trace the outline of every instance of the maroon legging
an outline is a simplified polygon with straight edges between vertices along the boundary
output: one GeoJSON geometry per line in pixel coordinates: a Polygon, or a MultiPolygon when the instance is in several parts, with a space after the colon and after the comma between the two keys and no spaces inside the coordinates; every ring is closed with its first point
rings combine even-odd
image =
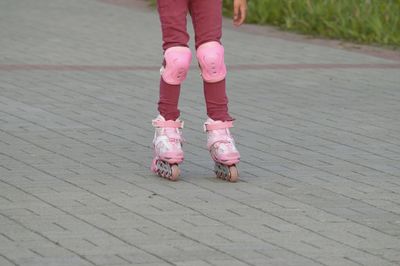
{"type": "MultiPolygon", "coordinates": [[[[157,0],[157,6],[161,23],[162,34],[163,38],[163,50],[176,46],[183,46],[188,47],[189,36],[186,29],[186,18],[188,13],[190,13],[195,33],[195,48],[197,49],[201,44],[212,41],[220,42],[222,31],[222,0],[157,0]]],[[[228,99],[226,93],[225,79],[215,83],[211,83],[203,81],[203,85],[207,111],[207,115],[214,120],[228,121],[233,120],[228,111],[228,99]]],[[[161,77],[160,82],[160,96],[158,104],[158,110],[163,117],[167,120],[175,120],[179,117],[180,113],[178,106],[180,91],[180,85],[171,85],[167,83],[161,77]]]]}

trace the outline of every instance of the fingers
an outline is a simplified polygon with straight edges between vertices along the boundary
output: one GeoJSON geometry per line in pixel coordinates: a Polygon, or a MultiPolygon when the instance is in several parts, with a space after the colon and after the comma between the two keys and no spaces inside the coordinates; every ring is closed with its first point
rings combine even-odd
{"type": "Polygon", "coordinates": [[[233,11],[234,15],[233,18],[235,24],[239,21],[240,17],[240,6],[237,2],[236,0],[234,3],[234,13],[233,11]]]}
{"type": "Polygon", "coordinates": [[[243,22],[244,23],[246,16],[247,7],[244,5],[243,4],[240,8],[240,15],[241,13],[239,24],[240,26],[243,22]]]}
{"type": "Polygon", "coordinates": [[[235,26],[239,26],[245,21],[246,15],[247,6],[246,5],[246,1],[236,0],[234,2],[234,12],[233,21],[235,26]]]}

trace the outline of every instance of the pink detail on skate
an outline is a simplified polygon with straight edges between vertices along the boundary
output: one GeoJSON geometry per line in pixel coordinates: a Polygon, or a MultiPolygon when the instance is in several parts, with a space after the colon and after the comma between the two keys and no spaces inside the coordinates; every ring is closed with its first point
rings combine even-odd
{"type": "Polygon", "coordinates": [[[161,160],[170,164],[177,164],[183,161],[184,155],[181,146],[182,141],[183,141],[180,130],[183,126],[183,122],[179,120],[174,121],[170,120],[166,121],[160,114],[157,118],[152,121],[152,125],[156,127],[155,135],[153,140],[154,150],[154,157],[156,161],[161,160]]]}
{"type": "Polygon", "coordinates": [[[174,152],[167,152],[162,154],[163,156],[158,158],[161,160],[167,162],[170,164],[178,164],[182,162],[183,162],[184,159],[183,152],[178,152],[180,153],[174,152]]]}
{"type": "Polygon", "coordinates": [[[180,120],[175,121],[171,120],[166,121],[158,120],[157,119],[152,121],[152,125],[155,127],[166,128],[183,128],[184,124],[183,121],[178,121],[180,120]]]}
{"type": "Polygon", "coordinates": [[[219,141],[215,143],[210,147],[210,154],[213,160],[217,162],[219,162],[225,165],[233,165],[239,163],[240,159],[240,155],[238,151],[236,149],[232,149],[232,143],[228,141],[219,141]]]}
{"type": "Polygon", "coordinates": [[[180,135],[176,134],[173,137],[171,133],[165,133],[165,135],[162,135],[161,138],[165,137],[164,141],[160,140],[155,142],[154,145],[154,154],[155,152],[154,158],[157,160],[161,160],[169,163],[170,164],[177,164],[181,163],[184,159],[184,154],[181,148],[181,140],[180,135]]]}
{"type": "Polygon", "coordinates": [[[208,42],[203,44],[199,46],[196,53],[201,69],[202,76],[205,81],[212,83],[220,81],[224,79],[227,73],[226,68],[224,61],[224,47],[218,42],[214,41],[212,42],[208,42]]]}
{"type": "Polygon", "coordinates": [[[223,122],[221,121],[217,121],[211,124],[207,124],[207,122],[204,126],[204,129],[205,131],[214,130],[229,128],[232,128],[233,126],[233,122],[231,121],[227,121],[223,122]]]}
{"type": "Polygon", "coordinates": [[[235,146],[235,143],[230,133],[229,128],[233,126],[233,121],[215,121],[210,118],[208,118],[204,126],[207,132],[207,147],[210,152],[210,154],[214,161],[219,162],[226,165],[232,165],[238,163],[240,159],[240,155],[235,146]]]}
{"type": "Polygon", "coordinates": [[[151,168],[150,168],[152,172],[157,173],[157,170],[156,163],[158,159],[159,158],[154,157],[152,161],[151,168]]]}
{"type": "Polygon", "coordinates": [[[161,74],[164,81],[169,84],[174,85],[178,85],[182,83],[186,78],[187,73],[189,69],[192,57],[190,49],[186,47],[176,46],[178,47],[174,47],[168,48],[165,52],[164,56],[166,64],[165,67],[161,67],[161,74]]]}

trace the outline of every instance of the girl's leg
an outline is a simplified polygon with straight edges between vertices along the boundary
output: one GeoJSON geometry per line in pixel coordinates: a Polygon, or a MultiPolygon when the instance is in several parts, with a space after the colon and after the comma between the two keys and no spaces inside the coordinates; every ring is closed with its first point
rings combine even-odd
{"type": "MultiPolygon", "coordinates": [[[[169,48],[169,54],[173,54],[171,61],[175,61],[176,56],[183,58],[178,54],[183,49],[178,49],[178,53],[174,52],[170,53],[177,47],[186,47],[189,40],[189,36],[186,30],[186,19],[188,11],[188,0],[157,0],[157,7],[160,19],[162,32],[164,56],[169,48]]],[[[175,120],[180,116],[180,112],[178,108],[178,104],[180,92],[180,84],[183,78],[181,77],[178,81],[175,76],[180,70],[178,65],[171,69],[171,65],[167,67],[167,61],[165,57],[163,64],[163,69],[169,71],[164,71],[164,73],[160,79],[160,89],[159,93],[160,97],[158,103],[158,112],[167,120],[175,120]]],[[[186,68],[187,63],[183,62],[183,68],[186,68]]],[[[187,55],[188,51],[183,51],[187,55]]],[[[182,63],[180,66],[182,71],[182,63]]],[[[183,56],[186,58],[187,61],[187,56],[183,56]]]]}
{"type": "Polygon", "coordinates": [[[160,81],[160,87],[159,94],[158,109],[159,113],[166,119],[164,120],[173,120],[175,121],[180,116],[180,112],[178,108],[178,104],[180,92],[180,85],[172,85],[165,82],[161,76],[160,81]]]}
{"type": "Polygon", "coordinates": [[[180,172],[178,165],[183,161],[184,157],[182,146],[182,131],[183,123],[178,118],[179,116],[178,103],[180,91],[180,85],[185,78],[190,65],[191,57],[190,49],[187,46],[189,37],[186,31],[186,18],[188,10],[188,0],[157,0],[157,5],[160,18],[163,40],[164,59],[161,70],[160,91],[160,96],[158,104],[158,108],[160,115],[151,122],[155,128],[155,132],[153,140],[154,156],[151,166],[151,170],[160,176],[173,180],[177,180],[180,172]]]}
{"type": "Polygon", "coordinates": [[[178,46],[183,46],[187,47],[187,44],[189,40],[189,36],[186,29],[186,19],[188,11],[189,0],[157,0],[157,9],[159,14],[161,25],[163,44],[162,46],[165,53],[168,48],[178,46]]]}
{"type": "MultiPolygon", "coordinates": [[[[218,43],[219,47],[222,34],[222,0],[190,0],[189,8],[195,32],[195,41],[196,51],[201,45],[209,46],[209,44],[218,43]]],[[[203,72],[203,85],[207,111],[207,115],[214,120],[229,121],[234,119],[228,114],[228,100],[226,92],[225,74],[218,75],[221,76],[215,80],[206,79],[203,72]]],[[[221,52],[222,60],[221,62],[225,72],[225,66],[223,60],[223,49],[217,48],[221,52]]]]}
{"type": "Polygon", "coordinates": [[[228,121],[232,121],[233,119],[228,112],[228,99],[226,94],[226,90],[225,79],[215,83],[210,83],[203,80],[203,87],[205,99],[206,101],[207,115],[214,120],[228,121]]]}
{"type": "Polygon", "coordinates": [[[236,148],[232,135],[230,133],[229,128],[233,126],[231,117],[228,112],[228,99],[226,95],[226,88],[225,83],[226,69],[224,61],[224,49],[220,43],[222,23],[222,0],[191,0],[190,10],[195,30],[196,53],[201,69],[204,86],[204,92],[206,103],[208,118],[204,125],[207,135],[207,146],[210,152],[211,157],[215,162],[215,172],[217,176],[235,183],[239,177],[236,165],[240,159],[240,155],[236,148]]]}
{"type": "Polygon", "coordinates": [[[192,20],[195,33],[195,46],[196,50],[200,45],[204,43],[213,41],[220,42],[222,34],[222,0],[190,0],[189,6],[189,10],[192,20]]]}

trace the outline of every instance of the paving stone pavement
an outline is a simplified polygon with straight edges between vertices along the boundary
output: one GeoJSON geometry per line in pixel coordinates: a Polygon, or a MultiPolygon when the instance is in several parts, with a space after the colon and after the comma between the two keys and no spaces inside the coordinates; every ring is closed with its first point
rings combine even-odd
{"type": "Polygon", "coordinates": [[[241,181],[233,185],[216,179],[212,172],[213,164],[205,148],[205,137],[202,130],[205,114],[201,83],[195,61],[182,90],[180,105],[185,126],[185,162],[181,165],[183,178],[178,182],[169,182],[150,174],[152,129],[150,120],[155,117],[160,63],[162,58],[159,22],[156,12],[138,0],[1,0],[0,8],[0,265],[147,265],[230,265],[373,265],[400,265],[400,62],[399,57],[377,56],[353,49],[349,50],[262,34],[259,26],[245,26],[259,29],[258,33],[232,27],[230,21],[225,21],[223,42],[226,52],[230,109],[236,120],[233,132],[242,155],[240,166],[241,181]]]}

